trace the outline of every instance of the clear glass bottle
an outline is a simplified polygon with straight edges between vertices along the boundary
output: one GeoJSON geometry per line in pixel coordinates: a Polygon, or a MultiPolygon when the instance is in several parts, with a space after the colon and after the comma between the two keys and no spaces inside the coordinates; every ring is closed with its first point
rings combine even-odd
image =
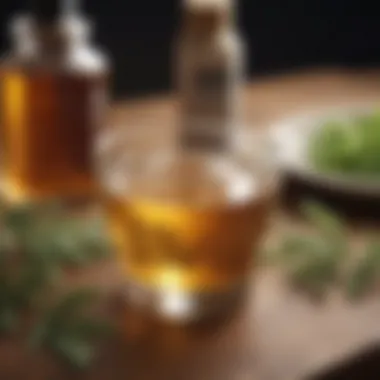
{"type": "Polygon", "coordinates": [[[218,146],[229,144],[240,126],[242,98],[240,94],[244,77],[245,51],[243,41],[236,27],[234,2],[230,0],[185,0],[184,5],[184,14],[182,26],[176,46],[176,82],[181,95],[181,113],[179,130],[180,140],[184,146],[189,147],[193,145],[197,148],[202,144],[218,146]]]}
{"type": "Polygon", "coordinates": [[[93,171],[93,144],[94,136],[105,121],[107,89],[109,66],[107,58],[89,42],[91,26],[79,12],[75,0],[33,0],[29,14],[18,16],[11,23],[11,34],[13,41],[13,49],[3,60],[0,66],[1,82],[1,130],[2,192],[6,199],[12,202],[29,201],[50,197],[85,196],[92,194],[96,188],[93,171]]]}
{"type": "MultiPolygon", "coordinates": [[[[246,288],[255,259],[255,251],[263,235],[273,199],[273,173],[266,148],[253,132],[246,135],[245,142],[250,144],[241,145],[235,137],[239,129],[239,95],[242,85],[242,58],[238,36],[234,27],[231,4],[225,2],[211,2],[208,7],[190,2],[185,3],[184,29],[178,42],[176,66],[178,76],[180,107],[177,141],[170,149],[155,136],[141,133],[141,139],[151,139],[152,144],[149,149],[133,152],[126,147],[110,159],[102,172],[108,216],[112,235],[115,240],[121,266],[127,285],[127,295],[133,302],[163,318],[183,322],[191,322],[223,314],[239,301],[246,288]]],[[[136,136],[130,133],[130,143],[136,146],[136,136]]]]}

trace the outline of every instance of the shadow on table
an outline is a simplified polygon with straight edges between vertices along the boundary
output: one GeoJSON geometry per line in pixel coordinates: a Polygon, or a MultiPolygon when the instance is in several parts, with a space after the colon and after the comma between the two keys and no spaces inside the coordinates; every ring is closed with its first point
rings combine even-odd
{"type": "Polygon", "coordinates": [[[376,345],[341,363],[337,364],[333,367],[321,373],[304,380],[376,380],[380,379],[380,345],[376,345]]]}
{"type": "Polygon", "coordinates": [[[241,331],[244,327],[241,322],[241,316],[244,309],[244,303],[222,318],[186,326],[177,326],[160,322],[131,308],[120,300],[115,300],[115,309],[111,312],[118,317],[118,335],[104,351],[104,355],[93,369],[90,376],[79,380],[89,379],[94,380],[112,379],[117,380],[127,378],[131,380],[143,380],[147,379],[164,380],[173,379],[190,380],[198,378],[203,375],[210,379],[228,379],[230,375],[223,373],[233,369],[241,354],[239,348],[241,331]]]}

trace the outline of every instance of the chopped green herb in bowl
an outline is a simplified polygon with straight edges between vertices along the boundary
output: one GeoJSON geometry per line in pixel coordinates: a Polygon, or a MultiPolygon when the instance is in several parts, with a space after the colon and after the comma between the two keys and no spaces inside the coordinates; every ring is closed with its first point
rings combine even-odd
{"type": "Polygon", "coordinates": [[[309,157],[315,169],[321,172],[331,174],[344,174],[359,177],[363,177],[380,178],[380,112],[377,111],[366,115],[344,120],[332,120],[325,122],[321,128],[317,131],[311,139],[309,147],[309,157]]]}

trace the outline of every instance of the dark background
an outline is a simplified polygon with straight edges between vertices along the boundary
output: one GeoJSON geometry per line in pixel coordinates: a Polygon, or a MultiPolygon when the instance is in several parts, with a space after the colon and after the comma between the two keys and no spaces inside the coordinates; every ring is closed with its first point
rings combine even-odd
{"type": "MultiPolygon", "coordinates": [[[[241,29],[246,39],[250,55],[249,71],[251,76],[259,76],[313,66],[336,65],[354,67],[375,65],[380,62],[380,17],[375,2],[368,0],[240,0],[239,4],[239,16],[241,29]]],[[[114,97],[132,97],[154,92],[166,91],[172,87],[170,76],[170,46],[179,24],[179,0],[86,0],[82,6],[97,23],[95,37],[96,41],[106,48],[114,62],[114,97]]],[[[6,23],[10,15],[21,9],[25,8],[23,0],[0,0],[0,49],[4,52],[7,48],[6,23]]]]}

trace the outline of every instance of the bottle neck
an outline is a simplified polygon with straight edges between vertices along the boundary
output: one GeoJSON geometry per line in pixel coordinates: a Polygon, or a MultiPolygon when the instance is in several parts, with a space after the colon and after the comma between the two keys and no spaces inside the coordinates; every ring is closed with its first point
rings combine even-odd
{"type": "Polygon", "coordinates": [[[186,47],[181,51],[185,54],[181,57],[180,85],[182,93],[182,124],[179,130],[179,139],[181,148],[186,151],[201,152],[208,154],[223,154],[229,152],[232,148],[232,135],[237,125],[238,112],[237,108],[238,96],[237,89],[240,85],[240,67],[236,63],[239,59],[239,48],[234,46],[235,39],[223,39],[236,32],[233,14],[227,11],[220,12],[210,11],[192,12],[186,9],[183,22],[183,33],[186,47]]]}
{"type": "Polygon", "coordinates": [[[16,54],[26,57],[51,60],[58,59],[65,55],[69,51],[74,48],[83,45],[87,43],[90,33],[90,29],[85,19],[77,15],[68,15],[62,17],[56,21],[52,22],[43,22],[32,16],[24,16],[14,20],[11,26],[11,32],[16,54]]]}
{"type": "Polygon", "coordinates": [[[225,31],[231,30],[234,26],[234,21],[232,15],[228,12],[218,12],[208,11],[196,12],[190,9],[185,11],[183,23],[183,31],[185,35],[192,39],[201,41],[204,40],[209,40],[213,38],[221,33],[225,31]]]}

